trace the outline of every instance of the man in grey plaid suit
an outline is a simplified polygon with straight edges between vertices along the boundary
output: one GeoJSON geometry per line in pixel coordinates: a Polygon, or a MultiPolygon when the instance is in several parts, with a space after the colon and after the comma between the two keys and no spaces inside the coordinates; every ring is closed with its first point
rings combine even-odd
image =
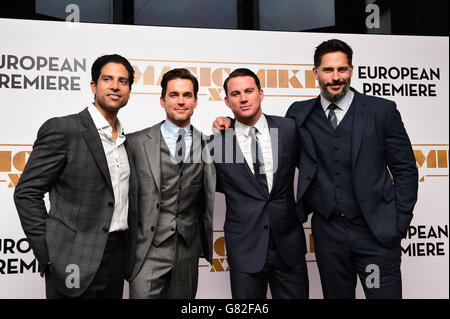
{"type": "Polygon", "coordinates": [[[41,276],[45,274],[47,298],[122,298],[124,279],[129,277],[135,249],[137,191],[132,160],[128,158],[126,138],[117,115],[119,109],[126,105],[129,98],[134,75],[133,68],[126,59],[118,55],[104,55],[93,63],[91,88],[95,96],[93,104],[79,113],[49,120],[40,127],[32,152],[14,193],[14,198],[22,226],[40,266],[41,276]],[[48,213],[43,198],[48,191],[50,199],[50,208],[48,213]]]}

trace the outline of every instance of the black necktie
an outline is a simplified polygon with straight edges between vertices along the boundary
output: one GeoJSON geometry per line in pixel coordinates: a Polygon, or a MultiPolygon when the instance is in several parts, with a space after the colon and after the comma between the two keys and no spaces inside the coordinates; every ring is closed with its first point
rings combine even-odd
{"type": "Polygon", "coordinates": [[[328,119],[330,122],[334,130],[337,126],[337,119],[336,115],[334,111],[338,106],[334,104],[330,104],[328,107],[329,111],[328,115],[328,119]]]}
{"type": "Polygon", "coordinates": [[[261,146],[259,140],[256,135],[257,131],[256,127],[250,127],[250,135],[252,139],[251,142],[251,152],[253,161],[254,173],[257,180],[265,190],[268,194],[268,187],[265,169],[264,161],[263,159],[261,146]]]}
{"type": "Polygon", "coordinates": [[[180,128],[178,132],[178,137],[176,142],[175,157],[176,162],[180,165],[180,169],[183,164],[185,158],[186,150],[185,140],[184,135],[185,137],[186,132],[184,129],[180,128]]]}

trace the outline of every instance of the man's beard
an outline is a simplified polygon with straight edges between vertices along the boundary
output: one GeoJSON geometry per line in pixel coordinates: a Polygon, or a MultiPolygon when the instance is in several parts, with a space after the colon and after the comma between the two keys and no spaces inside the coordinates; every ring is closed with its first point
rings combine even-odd
{"type": "Polygon", "coordinates": [[[321,90],[322,95],[328,100],[332,101],[336,101],[343,97],[348,91],[350,87],[350,79],[349,77],[348,81],[337,81],[327,84],[319,80],[319,83],[321,90]],[[338,93],[335,94],[331,92],[327,89],[328,86],[332,86],[333,85],[344,85],[343,89],[338,93]]]}

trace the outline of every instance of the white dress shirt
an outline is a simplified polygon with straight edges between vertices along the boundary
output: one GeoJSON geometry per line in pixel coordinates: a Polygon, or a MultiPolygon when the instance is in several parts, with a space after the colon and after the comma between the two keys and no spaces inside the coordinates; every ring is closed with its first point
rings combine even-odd
{"type": "MultiPolygon", "coordinates": [[[[178,138],[178,132],[180,128],[168,120],[165,120],[162,124],[160,130],[163,137],[166,143],[173,158],[175,158],[176,147],[176,143],[178,138]]],[[[191,126],[190,124],[185,127],[180,129],[185,129],[186,133],[184,137],[186,149],[185,154],[185,158],[182,160],[185,161],[190,151],[192,140],[191,126]]]]}
{"type": "Polygon", "coordinates": [[[88,109],[96,127],[101,140],[106,157],[112,184],[114,194],[115,202],[114,210],[109,232],[128,230],[128,198],[129,186],[130,168],[126,150],[124,144],[126,138],[125,137],[123,129],[119,120],[117,120],[117,129],[118,135],[115,144],[112,135],[112,127],[98,110],[92,104],[88,109]]]}
{"type": "MultiPolygon", "coordinates": [[[[334,111],[336,115],[337,121],[337,126],[341,122],[345,115],[348,110],[349,109],[354,97],[354,92],[350,89],[348,89],[347,93],[341,98],[334,103],[334,104],[338,106],[334,111]]],[[[321,104],[324,111],[327,117],[330,111],[327,107],[332,103],[326,99],[321,95],[321,104]]]]}
{"type": "MultiPolygon", "coordinates": [[[[269,194],[271,190],[273,183],[273,175],[274,171],[273,164],[273,156],[272,151],[271,138],[269,128],[264,114],[263,113],[258,121],[254,126],[257,128],[257,133],[256,135],[260,143],[264,162],[269,194]]],[[[248,165],[253,174],[254,174],[253,160],[251,152],[251,141],[252,139],[249,133],[251,127],[240,122],[236,120],[235,125],[236,137],[243,154],[248,165]]]]}

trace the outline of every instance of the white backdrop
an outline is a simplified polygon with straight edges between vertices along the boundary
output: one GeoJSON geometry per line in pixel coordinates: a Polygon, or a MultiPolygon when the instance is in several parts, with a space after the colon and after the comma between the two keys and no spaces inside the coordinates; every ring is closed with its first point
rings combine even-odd
{"type": "MultiPolygon", "coordinates": [[[[135,131],[155,124],[165,118],[165,114],[159,103],[161,74],[174,67],[188,67],[200,81],[199,102],[193,118],[193,125],[210,134],[212,120],[218,115],[232,115],[223,102],[222,84],[228,73],[237,67],[248,67],[259,74],[265,94],[263,109],[266,114],[284,115],[291,102],[318,96],[319,90],[312,74],[313,53],[316,46],[323,41],[332,38],[339,38],[350,44],[354,51],[354,69],[352,86],[361,92],[385,97],[396,101],[414,148],[420,174],[419,197],[411,227],[406,239],[402,241],[403,253],[403,294],[405,298],[449,298],[448,224],[449,218],[448,172],[449,46],[447,37],[384,36],[372,35],[324,34],[130,26],[0,19],[0,203],[2,208],[0,216],[0,298],[44,298],[44,283],[37,273],[36,263],[21,228],[12,197],[15,186],[30,152],[39,127],[49,118],[78,112],[89,105],[93,98],[90,89],[90,69],[93,62],[99,55],[117,53],[128,58],[136,70],[136,82],[128,105],[120,111],[119,117],[127,132],[135,131]]],[[[201,259],[198,298],[230,298],[227,262],[223,236],[224,202],[222,195],[218,194],[214,219],[215,248],[214,263],[212,267],[201,259]]],[[[310,298],[322,298],[319,277],[315,260],[309,221],[305,225],[309,251],[307,257],[310,279],[310,298]]],[[[357,296],[363,298],[362,290],[359,286],[357,296]]]]}

